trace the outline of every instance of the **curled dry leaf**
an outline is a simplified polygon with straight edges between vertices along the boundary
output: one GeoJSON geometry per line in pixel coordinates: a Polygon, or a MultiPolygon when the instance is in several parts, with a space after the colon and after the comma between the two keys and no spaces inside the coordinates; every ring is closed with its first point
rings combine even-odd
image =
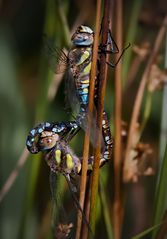
{"type": "Polygon", "coordinates": [[[149,176],[154,174],[154,171],[152,165],[152,161],[150,156],[152,155],[153,151],[150,145],[149,144],[141,143],[141,142],[137,144],[135,148],[131,150],[130,154],[131,160],[130,158],[131,165],[129,169],[132,176],[132,180],[133,182],[137,182],[139,178],[139,176],[149,176]]]}
{"type": "Polygon", "coordinates": [[[159,65],[153,64],[151,67],[151,68],[149,76],[148,87],[148,91],[152,92],[151,93],[157,90],[158,90],[162,89],[165,83],[167,83],[167,69],[163,70],[162,70],[157,66],[159,65]]]}
{"type": "Polygon", "coordinates": [[[63,239],[67,238],[70,232],[71,232],[71,227],[72,229],[73,225],[72,223],[67,224],[63,224],[61,223],[57,225],[55,233],[55,238],[58,239],[63,239]]]}
{"type": "MultiPolygon", "coordinates": [[[[153,171],[151,156],[153,152],[153,151],[150,145],[145,143],[139,142],[140,136],[140,124],[138,123],[137,122],[136,126],[135,130],[134,130],[132,142],[133,142],[132,148],[130,151],[128,163],[128,166],[126,172],[127,178],[133,182],[137,182],[139,178],[139,176],[146,176],[153,175],[154,173],[154,169],[153,171]]],[[[126,142],[128,131],[128,127],[127,123],[123,121],[122,124],[122,130],[121,132],[123,141],[126,142]]]]}
{"type": "Polygon", "coordinates": [[[140,60],[143,60],[147,57],[150,52],[150,44],[147,42],[145,42],[141,44],[141,46],[134,45],[133,47],[133,51],[142,59],[140,60]]]}
{"type": "MultiPolygon", "coordinates": [[[[128,126],[127,122],[123,121],[121,123],[121,135],[124,142],[126,142],[128,134],[128,126]]],[[[136,125],[133,135],[133,147],[135,147],[138,141],[140,134],[140,124],[138,123],[136,123],[136,125]]]]}

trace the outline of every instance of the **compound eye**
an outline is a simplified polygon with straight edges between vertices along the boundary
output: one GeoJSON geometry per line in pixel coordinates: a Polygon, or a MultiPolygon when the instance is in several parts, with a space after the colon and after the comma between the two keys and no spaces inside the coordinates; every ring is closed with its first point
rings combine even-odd
{"type": "Polygon", "coordinates": [[[53,135],[41,137],[38,143],[38,144],[40,148],[40,150],[45,150],[50,149],[54,147],[59,138],[60,137],[56,134],[53,134],[53,135]]]}
{"type": "Polygon", "coordinates": [[[89,37],[89,36],[85,34],[84,38],[86,41],[89,37]]]}

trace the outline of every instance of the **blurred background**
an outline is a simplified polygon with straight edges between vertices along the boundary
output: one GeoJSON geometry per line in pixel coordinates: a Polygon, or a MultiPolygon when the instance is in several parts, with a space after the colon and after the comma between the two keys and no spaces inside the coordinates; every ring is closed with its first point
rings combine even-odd
{"type": "MultiPolygon", "coordinates": [[[[44,32],[49,38],[54,39],[55,45],[61,49],[70,46],[70,36],[77,26],[83,24],[95,28],[95,17],[96,1],[59,0],[28,0],[0,0],[0,103],[1,107],[0,122],[0,185],[1,189],[23,152],[28,131],[36,124],[43,121],[61,121],[71,119],[71,115],[65,111],[65,85],[63,77],[54,75],[53,71],[48,67],[43,48],[43,36],[44,32]]],[[[34,155],[28,157],[24,165],[20,170],[16,180],[0,204],[0,238],[5,239],[52,238],[50,226],[51,222],[51,213],[52,207],[49,182],[49,169],[44,160],[39,156],[34,155]]],[[[123,56],[123,80],[124,84],[123,105],[123,120],[128,122],[130,118],[134,99],[145,64],[147,57],[142,61],[136,73],[133,65],[136,58],[135,46],[148,45],[150,51],[165,14],[167,13],[167,5],[165,0],[124,0],[123,5],[123,47],[130,42],[131,46],[123,56]]],[[[156,175],[141,179],[137,184],[127,184],[126,188],[127,192],[126,197],[125,220],[123,228],[123,238],[127,239],[151,225],[156,178],[156,175]]],[[[154,151],[152,162],[156,172],[158,162],[162,96],[162,89],[154,94],[150,116],[143,137],[144,141],[150,143],[154,151]]],[[[113,121],[114,83],[113,79],[113,68],[110,73],[110,80],[107,87],[105,109],[111,117],[111,129],[114,130],[113,121]]],[[[107,238],[103,215],[99,213],[98,230],[98,238],[107,238]]],[[[79,137],[75,137],[71,145],[78,156],[82,154],[82,145],[79,137]]],[[[164,43],[157,60],[161,67],[164,68],[164,55],[165,45],[164,43]]],[[[112,201],[112,193],[111,181],[105,184],[105,189],[112,201]]],[[[66,210],[72,207],[70,195],[64,197],[65,203],[71,205],[66,210]]],[[[116,31],[113,12],[112,31],[113,38],[116,31]]],[[[108,178],[109,173],[105,167],[102,171],[103,176],[108,178]]],[[[67,184],[63,184],[63,192],[67,191],[67,184]]]]}

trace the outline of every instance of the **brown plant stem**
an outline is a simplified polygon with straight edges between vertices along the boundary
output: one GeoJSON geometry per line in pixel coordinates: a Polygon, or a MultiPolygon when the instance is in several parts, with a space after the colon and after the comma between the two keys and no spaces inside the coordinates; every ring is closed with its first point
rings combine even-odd
{"type": "Polygon", "coordinates": [[[19,173],[21,168],[22,168],[26,161],[29,154],[28,150],[25,147],[15,167],[11,173],[3,186],[3,187],[0,191],[0,201],[1,203],[3,199],[9,191],[16,179],[19,173]]]}
{"type": "MultiPolygon", "coordinates": [[[[101,134],[102,124],[104,105],[104,100],[106,85],[106,71],[107,67],[106,62],[106,54],[103,52],[101,52],[100,56],[99,77],[98,79],[99,83],[98,92],[97,113],[97,128],[100,130],[97,130],[96,134],[96,138],[94,154],[94,161],[92,177],[91,184],[91,189],[90,210],[90,224],[94,234],[95,231],[96,213],[96,206],[98,189],[99,169],[99,165],[101,153],[100,148],[101,150],[101,134]]],[[[101,43],[102,47],[106,45],[108,35],[109,23],[109,5],[110,1],[109,0],[105,0],[104,3],[104,15],[102,27],[102,41],[101,43]]],[[[89,233],[89,237],[91,236],[89,233]]]]}
{"type": "MultiPolygon", "coordinates": [[[[88,111],[88,113],[89,111],[91,116],[93,111],[94,97],[94,92],[95,82],[96,72],[98,53],[98,44],[99,40],[100,24],[101,0],[97,0],[96,15],[96,22],[94,40],[93,51],[92,62],[90,78],[89,97],[88,111]]],[[[91,124],[91,120],[89,116],[88,118],[87,127],[84,140],[84,149],[83,153],[82,170],[80,185],[80,197],[79,199],[80,205],[82,209],[84,208],[85,192],[86,188],[87,172],[88,165],[89,149],[90,134],[91,124]]],[[[80,237],[82,221],[82,216],[80,211],[78,211],[77,224],[76,239],[79,239],[80,237]]]]}
{"type": "MultiPolygon", "coordinates": [[[[121,63],[119,63],[116,68],[115,71],[115,133],[114,154],[114,197],[113,216],[113,220],[114,238],[116,239],[120,239],[121,235],[122,219],[123,207],[122,202],[121,183],[121,155],[122,151],[121,134],[121,127],[122,99],[122,85],[121,87],[122,74],[121,76],[122,68],[121,63]]],[[[115,38],[119,49],[122,49],[122,0],[118,0],[115,2],[116,16],[116,38],[115,38]]]]}
{"type": "MultiPolygon", "coordinates": [[[[87,181],[86,193],[85,194],[84,210],[87,220],[89,220],[90,206],[90,191],[91,193],[90,189],[91,175],[90,175],[87,181]]],[[[81,235],[81,239],[87,239],[88,237],[88,228],[86,224],[83,224],[82,227],[81,235]]]]}
{"type": "Polygon", "coordinates": [[[132,140],[135,129],[136,124],[137,124],[141,106],[142,100],[144,93],[145,88],[150,70],[151,67],[154,62],[155,59],[161,46],[161,44],[165,34],[167,25],[167,14],[164,19],[161,27],[159,31],[151,54],[147,64],[140,83],[139,87],[134,104],[131,120],[129,130],[126,149],[125,153],[125,157],[123,173],[123,178],[124,182],[128,182],[132,180],[133,176],[133,172],[130,167],[131,166],[131,162],[129,161],[129,157],[130,151],[133,146],[133,144],[132,140]]]}

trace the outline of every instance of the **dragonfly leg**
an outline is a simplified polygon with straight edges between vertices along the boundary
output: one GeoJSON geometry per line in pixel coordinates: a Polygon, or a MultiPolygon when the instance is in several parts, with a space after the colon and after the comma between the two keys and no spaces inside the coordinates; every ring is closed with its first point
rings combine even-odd
{"type": "MultiPolygon", "coordinates": [[[[119,53],[119,49],[111,34],[111,32],[109,29],[108,34],[107,42],[106,44],[102,46],[100,45],[99,47],[100,53],[109,54],[115,54],[119,53]],[[110,47],[109,48],[109,49],[106,48],[110,47]]],[[[119,57],[118,58],[115,63],[113,62],[106,62],[109,66],[114,68],[118,64],[124,53],[130,46],[130,42],[122,51],[119,57]]]]}
{"type": "Polygon", "coordinates": [[[63,139],[66,143],[69,143],[75,135],[79,132],[80,128],[76,121],[68,121],[70,122],[66,122],[66,131],[64,132],[63,139]]]}

